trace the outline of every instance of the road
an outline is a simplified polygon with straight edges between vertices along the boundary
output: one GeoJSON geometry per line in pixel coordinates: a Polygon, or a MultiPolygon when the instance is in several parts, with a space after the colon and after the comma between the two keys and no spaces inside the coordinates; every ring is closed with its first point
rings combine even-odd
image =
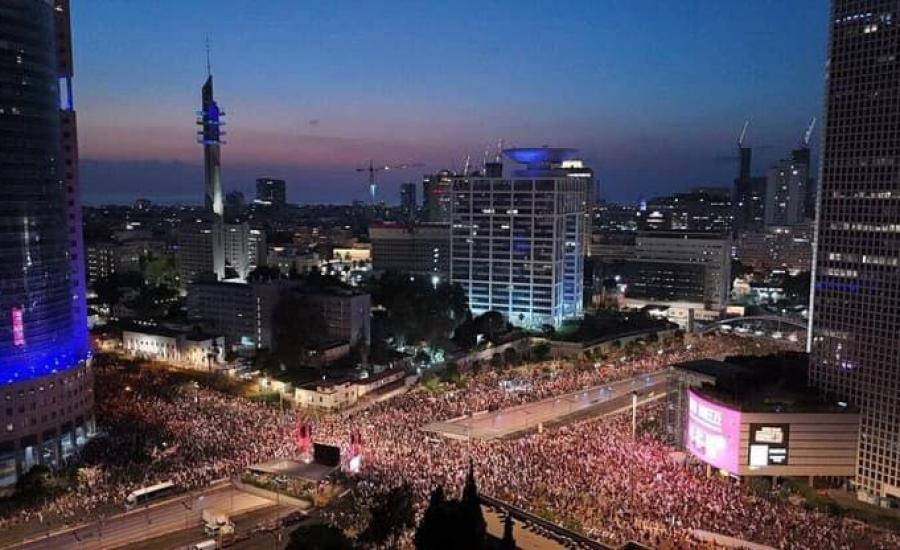
{"type": "Polygon", "coordinates": [[[658,398],[667,391],[667,375],[665,369],[651,374],[638,376],[617,382],[527,404],[491,412],[485,412],[445,422],[437,422],[426,425],[423,430],[438,433],[447,437],[462,439],[491,439],[505,437],[536,428],[540,425],[560,421],[570,416],[590,414],[607,414],[631,405],[631,394],[634,390],[639,396],[639,405],[658,398]]]}
{"type": "Polygon", "coordinates": [[[202,509],[215,508],[223,510],[233,516],[269,507],[275,507],[275,502],[239,491],[228,485],[201,493],[192,493],[124,513],[84,526],[55,533],[51,535],[23,542],[10,548],[34,550],[43,549],[106,549],[119,547],[160,536],[164,534],[197,527],[201,539],[202,509]]]}

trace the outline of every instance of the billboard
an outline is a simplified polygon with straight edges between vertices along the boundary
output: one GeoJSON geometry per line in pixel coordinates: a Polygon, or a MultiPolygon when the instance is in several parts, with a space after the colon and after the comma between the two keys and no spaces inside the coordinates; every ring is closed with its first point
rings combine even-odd
{"type": "Polygon", "coordinates": [[[740,429],[741,413],[710,401],[689,390],[688,395],[688,418],[685,441],[687,450],[701,460],[717,468],[737,475],[740,440],[740,429]]]}
{"type": "Polygon", "coordinates": [[[758,467],[788,465],[789,424],[750,424],[749,464],[751,468],[758,467]]]}

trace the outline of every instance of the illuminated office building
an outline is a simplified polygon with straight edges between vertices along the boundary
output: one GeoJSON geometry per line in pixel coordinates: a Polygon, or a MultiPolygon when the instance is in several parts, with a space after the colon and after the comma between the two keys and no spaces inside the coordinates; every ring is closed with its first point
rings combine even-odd
{"type": "Polygon", "coordinates": [[[471,310],[476,314],[498,310],[514,325],[537,328],[548,325],[558,327],[566,320],[582,315],[586,186],[593,184],[582,167],[574,177],[564,165],[574,159],[576,151],[572,149],[537,148],[505,150],[504,155],[525,166],[508,177],[454,177],[451,188],[451,279],[465,290],[471,310]]]}
{"type": "Polygon", "coordinates": [[[37,463],[56,467],[93,433],[93,386],[86,323],[84,265],[77,183],[77,157],[68,0],[16,0],[0,3],[0,85],[0,138],[5,159],[0,165],[0,286],[0,400],[5,410],[0,419],[0,486],[13,485],[18,477],[37,463]]]}
{"type": "Polygon", "coordinates": [[[895,507],[900,505],[900,311],[900,115],[900,0],[833,0],[830,20],[830,46],[826,83],[826,107],[814,268],[814,282],[810,337],[810,381],[822,391],[860,409],[860,435],[856,473],[857,496],[871,502],[895,507]]]}

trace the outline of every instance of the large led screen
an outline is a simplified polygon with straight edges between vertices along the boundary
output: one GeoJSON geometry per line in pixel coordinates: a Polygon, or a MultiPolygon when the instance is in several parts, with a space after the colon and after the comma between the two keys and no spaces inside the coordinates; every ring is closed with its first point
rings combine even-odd
{"type": "Polygon", "coordinates": [[[738,473],[738,461],[740,441],[740,425],[741,415],[739,411],[735,411],[714,403],[701,397],[689,390],[688,419],[685,441],[688,451],[701,460],[715,467],[733,474],[738,473]]]}

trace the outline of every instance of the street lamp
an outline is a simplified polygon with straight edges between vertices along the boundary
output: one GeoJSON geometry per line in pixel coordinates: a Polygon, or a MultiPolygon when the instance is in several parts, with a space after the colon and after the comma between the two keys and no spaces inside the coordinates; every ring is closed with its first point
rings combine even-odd
{"type": "Polygon", "coordinates": [[[637,407],[638,395],[636,391],[632,391],[632,438],[636,440],[636,417],[637,407]]]}

